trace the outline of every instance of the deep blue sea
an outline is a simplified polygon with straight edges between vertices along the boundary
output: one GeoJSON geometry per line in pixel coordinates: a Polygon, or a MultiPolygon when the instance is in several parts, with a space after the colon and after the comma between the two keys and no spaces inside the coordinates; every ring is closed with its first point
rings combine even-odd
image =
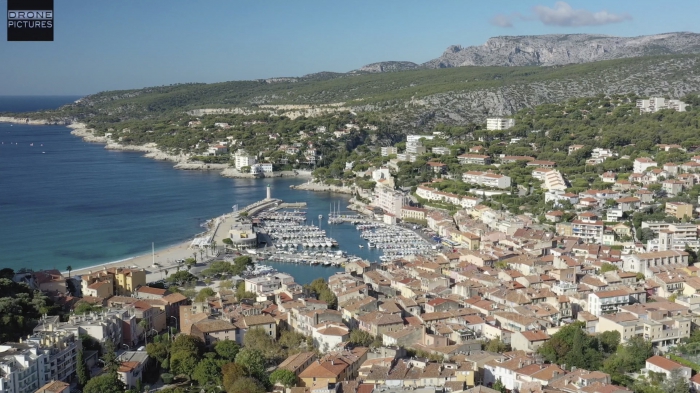
{"type": "MultiPolygon", "coordinates": [[[[304,182],[299,179],[274,179],[256,180],[223,178],[216,172],[174,170],[171,164],[144,158],[140,153],[108,151],[100,144],[91,144],[71,135],[68,128],[61,126],[37,126],[0,123],[0,267],[41,269],[52,268],[63,270],[70,264],[73,268],[92,266],[150,252],[151,242],[155,242],[156,248],[163,248],[191,238],[204,229],[199,225],[208,219],[229,212],[235,203],[242,207],[265,197],[265,186],[271,183],[273,196],[289,202],[305,201],[309,204],[308,217],[316,222],[320,213],[327,217],[332,202],[347,206],[348,196],[292,190],[288,186],[304,182]]],[[[328,225],[327,220],[323,227],[348,252],[373,261],[379,260],[380,251],[358,247],[363,241],[352,225],[328,225]]],[[[56,108],[79,98],[72,97],[0,97],[0,111],[27,111],[56,108]]],[[[319,277],[327,278],[339,269],[275,263],[273,267],[291,274],[302,284],[319,277]]]]}

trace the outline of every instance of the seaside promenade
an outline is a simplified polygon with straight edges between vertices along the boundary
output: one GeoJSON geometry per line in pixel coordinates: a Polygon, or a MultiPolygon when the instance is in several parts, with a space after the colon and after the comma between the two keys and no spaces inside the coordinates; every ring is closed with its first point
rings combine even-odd
{"type": "MultiPolygon", "coordinates": [[[[205,232],[198,235],[193,239],[182,242],[164,249],[156,250],[155,254],[148,252],[138,256],[113,262],[72,270],[71,276],[79,276],[107,268],[119,267],[124,268],[146,269],[148,282],[156,281],[165,278],[177,270],[177,261],[189,258],[196,258],[198,264],[216,257],[207,249],[200,246],[206,244],[211,244],[213,240],[218,248],[223,246],[223,239],[228,236],[228,232],[236,217],[236,213],[227,213],[211,220],[212,224],[205,232]]],[[[284,203],[278,199],[264,199],[245,207],[240,211],[249,213],[251,217],[260,212],[284,203]]]]}

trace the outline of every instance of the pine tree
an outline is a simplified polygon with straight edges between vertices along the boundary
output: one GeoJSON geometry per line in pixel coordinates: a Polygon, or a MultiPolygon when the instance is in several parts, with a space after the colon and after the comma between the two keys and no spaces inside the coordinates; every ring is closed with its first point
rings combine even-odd
{"type": "Polygon", "coordinates": [[[114,343],[112,343],[109,339],[105,344],[103,359],[106,369],[111,373],[116,374],[120,364],[116,356],[114,343]]]}
{"type": "Polygon", "coordinates": [[[76,373],[78,381],[78,384],[81,389],[85,386],[90,378],[90,374],[87,368],[86,363],[84,359],[84,355],[82,350],[80,350],[77,355],[76,366],[76,373]]]}
{"type": "Polygon", "coordinates": [[[499,393],[504,393],[506,392],[506,388],[502,382],[500,378],[498,378],[496,382],[493,385],[492,389],[501,392],[499,393]]]}

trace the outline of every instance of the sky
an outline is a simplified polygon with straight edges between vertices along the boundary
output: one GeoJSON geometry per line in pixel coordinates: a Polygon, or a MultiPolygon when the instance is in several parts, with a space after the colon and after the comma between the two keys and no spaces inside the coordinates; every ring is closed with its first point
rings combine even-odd
{"type": "MultiPolygon", "coordinates": [[[[421,63],[440,56],[449,45],[481,45],[492,36],[582,33],[633,36],[682,31],[698,32],[697,16],[700,12],[700,0],[678,0],[671,3],[654,0],[561,1],[497,0],[482,1],[462,0],[296,0],[292,1],[240,0],[187,1],[183,0],[54,0],[54,42],[7,42],[7,29],[0,29],[0,95],[84,95],[104,91],[191,82],[216,82],[302,75],[323,71],[346,72],[374,62],[394,60],[421,63]]],[[[0,9],[7,10],[7,0],[0,0],[0,9]]]]}

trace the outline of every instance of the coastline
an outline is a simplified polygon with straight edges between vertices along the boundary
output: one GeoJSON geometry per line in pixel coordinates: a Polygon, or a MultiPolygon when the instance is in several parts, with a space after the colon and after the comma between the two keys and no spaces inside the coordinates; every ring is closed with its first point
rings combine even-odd
{"type": "Polygon", "coordinates": [[[143,145],[124,145],[103,136],[96,136],[93,129],[88,128],[86,124],[79,122],[39,120],[35,120],[28,118],[0,117],[0,122],[33,125],[62,125],[72,129],[71,134],[80,138],[87,142],[104,144],[105,149],[112,150],[144,153],[144,157],[160,161],[166,161],[175,163],[174,169],[185,170],[220,171],[221,176],[229,178],[243,178],[248,179],[284,177],[289,178],[311,178],[311,172],[302,170],[274,172],[270,174],[258,175],[246,173],[241,173],[227,164],[215,164],[198,161],[190,161],[191,156],[187,154],[174,155],[164,152],[158,148],[156,143],[150,143],[143,145]]]}
{"type": "Polygon", "coordinates": [[[293,185],[289,187],[297,190],[302,190],[320,192],[331,192],[347,194],[353,194],[354,190],[352,187],[344,186],[326,185],[328,184],[319,183],[312,179],[304,183],[297,185],[293,185]]]}
{"type": "MultiPolygon", "coordinates": [[[[93,265],[71,270],[71,276],[78,276],[109,268],[118,267],[129,267],[142,268],[146,270],[148,276],[155,274],[160,274],[165,276],[165,269],[169,274],[171,269],[176,269],[176,265],[175,261],[179,259],[186,259],[194,256],[192,254],[198,254],[197,250],[189,248],[192,240],[189,240],[184,242],[168,246],[155,252],[155,263],[159,263],[160,267],[153,267],[153,255],[149,252],[120,260],[93,265]]],[[[148,281],[156,280],[151,276],[148,281]]],[[[67,274],[67,271],[62,271],[63,274],[67,274]]],[[[197,256],[198,262],[201,257],[197,256]]]]}

